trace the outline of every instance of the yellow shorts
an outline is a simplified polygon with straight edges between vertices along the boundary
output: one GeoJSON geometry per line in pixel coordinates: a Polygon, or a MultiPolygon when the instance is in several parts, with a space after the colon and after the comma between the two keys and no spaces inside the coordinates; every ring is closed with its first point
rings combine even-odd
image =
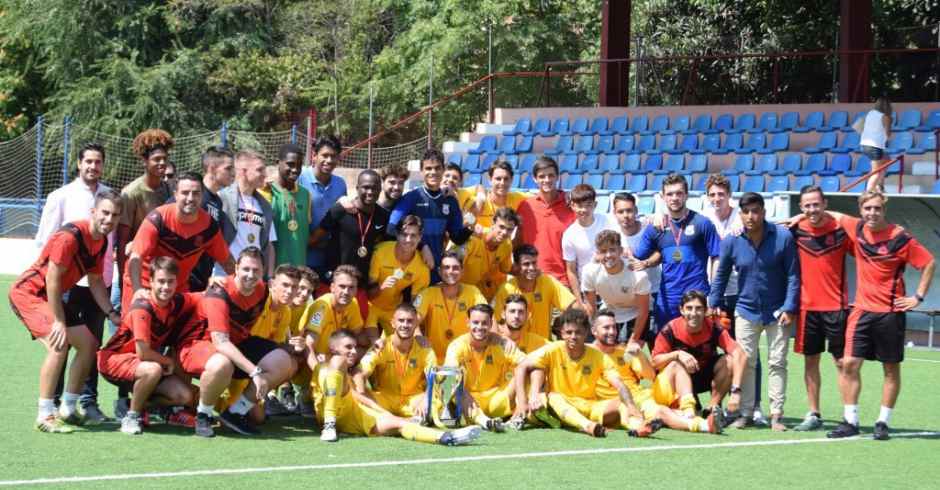
{"type": "Polygon", "coordinates": [[[604,415],[613,400],[589,400],[581,398],[568,396],[558,393],[553,392],[548,394],[548,404],[554,411],[560,415],[565,404],[565,402],[591,421],[599,424],[603,424],[604,415]]]}
{"type": "Polygon", "coordinates": [[[660,373],[656,377],[652,385],[652,392],[653,398],[657,404],[671,408],[676,408],[678,405],[679,396],[675,392],[674,388],[664,373],[660,373]]]}
{"type": "MultiPolygon", "coordinates": [[[[366,406],[362,405],[354,400],[340,404],[338,408],[336,421],[338,431],[343,433],[355,435],[376,436],[373,431],[380,413],[366,406]]],[[[323,424],[322,406],[317,406],[316,415],[320,423],[323,424]]]]}
{"type": "Polygon", "coordinates": [[[653,390],[649,388],[645,388],[634,394],[633,398],[635,404],[642,413],[646,421],[649,421],[657,417],[659,412],[662,407],[654,398],[653,390]]]}
{"type": "Polygon", "coordinates": [[[410,395],[403,395],[385,394],[381,392],[372,391],[371,393],[376,401],[380,406],[394,415],[406,418],[412,418],[415,414],[412,409],[412,403],[420,399],[422,403],[426,403],[426,393],[421,393],[410,395]]]}
{"type": "Polygon", "coordinates": [[[511,416],[513,412],[512,401],[509,396],[509,387],[494,387],[488,390],[469,393],[485,415],[492,418],[501,418],[511,416]]]}
{"type": "Polygon", "coordinates": [[[372,305],[370,305],[368,316],[364,326],[369,327],[379,327],[380,331],[387,336],[393,334],[392,329],[391,322],[394,314],[394,310],[384,310],[372,305]]]}
{"type": "Polygon", "coordinates": [[[225,410],[236,401],[237,401],[247,387],[250,381],[249,379],[233,379],[226,390],[222,393],[217,401],[216,406],[217,411],[221,412],[225,410]]]}

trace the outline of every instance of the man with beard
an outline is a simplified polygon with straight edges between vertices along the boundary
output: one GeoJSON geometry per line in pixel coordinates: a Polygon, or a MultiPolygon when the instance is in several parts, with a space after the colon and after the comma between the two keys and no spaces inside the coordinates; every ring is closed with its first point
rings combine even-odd
{"type": "Polygon", "coordinates": [[[310,232],[310,223],[312,214],[312,203],[309,191],[296,183],[302,171],[304,155],[300,147],[293,144],[285,144],[280,147],[278,154],[276,181],[259,189],[259,193],[269,202],[273,210],[273,225],[277,239],[274,245],[275,255],[275,266],[286,264],[300,265],[305,263],[310,232]]]}
{"type": "Polygon", "coordinates": [[[310,352],[326,356],[329,352],[329,340],[333,332],[340,330],[354,333],[361,345],[367,346],[371,345],[363,330],[363,322],[356,297],[360,277],[357,269],[349,265],[340,265],[333,273],[333,280],[330,284],[330,292],[321,296],[308,306],[305,312],[301,317],[300,323],[305,329],[305,342],[310,352]]]}
{"type": "Polygon", "coordinates": [[[381,169],[380,174],[382,185],[382,193],[378,200],[377,204],[390,213],[402,196],[405,184],[410,177],[410,173],[405,165],[397,164],[393,164],[381,169]]]}
{"type": "Polygon", "coordinates": [[[524,295],[518,294],[510,294],[503,300],[504,308],[502,315],[502,321],[497,324],[499,333],[514,343],[519,350],[526,354],[531,353],[549,342],[546,338],[531,332],[524,331],[529,318],[528,303],[524,295]]]}
{"type": "Polygon", "coordinates": [[[533,333],[547,339],[551,337],[552,310],[564,310],[576,301],[573,294],[563,285],[553,277],[542,273],[538,263],[539,251],[533,245],[522,245],[513,250],[514,262],[519,269],[519,274],[512,277],[500,287],[494,298],[494,309],[497,315],[497,321],[501,321],[507,297],[513,294],[520,294],[527,300],[530,316],[525,328],[526,332],[533,333]]]}

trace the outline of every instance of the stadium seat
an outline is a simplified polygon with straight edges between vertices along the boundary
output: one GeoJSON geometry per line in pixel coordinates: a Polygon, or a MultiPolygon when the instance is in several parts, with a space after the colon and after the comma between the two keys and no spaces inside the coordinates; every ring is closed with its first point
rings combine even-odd
{"type": "Polygon", "coordinates": [[[659,136],[658,141],[656,146],[645,153],[649,154],[661,154],[676,149],[676,134],[664,134],[659,136]]]}
{"type": "Polygon", "coordinates": [[[744,181],[741,191],[744,192],[754,192],[759,193],[764,191],[764,178],[761,174],[757,176],[747,176],[744,181]]]}
{"type": "Polygon", "coordinates": [[[698,173],[707,172],[708,168],[708,155],[702,154],[696,155],[691,155],[687,164],[686,167],[688,171],[694,173],[698,173]]]}
{"type": "Polygon", "coordinates": [[[916,131],[921,132],[932,132],[940,127],[940,110],[935,110],[930,112],[924,122],[924,124],[920,125],[916,128],[916,131]]]}
{"type": "Polygon", "coordinates": [[[799,176],[795,177],[791,185],[791,189],[795,191],[799,191],[806,186],[815,184],[815,180],[813,176],[808,175],[806,176],[799,176]]]}
{"type": "Polygon", "coordinates": [[[512,188],[516,189],[520,188],[521,180],[521,175],[517,173],[515,174],[514,174],[511,186],[512,188]]]}
{"type": "Polygon", "coordinates": [[[764,149],[766,145],[766,135],[763,133],[756,133],[752,134],[748,134],[745,145],[734,151],[738,154],[750,154],[764,149]]]}
{"type": "Polygon", "coordinates": [[[522,156],[517,167],[516,166],[517,173],[531,173],[537,157],[535,154],[527,154],[522,156]]]}
{"type": "Polygon", "coordinates": [[[791,131],[799,125],[799,113],[790,111],[792,112],[786,112],[781,116],[777,127],[767,131],[771,133],[787,133],[791,131]]]}
{"type": "Polygon", "coordinates": [[[818,172],[818,176],[835,176],[842,175],[851,169],[852,163],[852,156],[845,154],[837,154],[832,156],[829,162],[828,168],[818,172]]]}
{"type": "Polygon", "coordinates": [[[777,154],[765,154],[758,157],[755,163],[753,170],[744,172],[747,175],[762,175],[769,174],[777,169],[778,161],[777,154]]]}
{"type": "Polygon", "coordinates": [[[658,170],[662,168],[662,156],[657,154],[652,155],[648,155],[643,163],[643,171],[648,172],[652,172],[658,170]]]}
{"type": "Polygon", "coordinates": [[[611,174],[607,176],[604,188],[612,191],[620,191],[624,189],[626,181],[625,175],[621,174],[611,174]]]}
{"type": "Polygon", "coordinates": [[[737,175],[729,175],[731,176],[727,176],[731,189],[732,192],[737,192],[739,191],[740,183],[740,177],[737,175]]]}
{"type": "Polygon", "coordinates": [[[653,178],[647,190],[653,192],[659,192],[662,188],[662,184],[665,179],[669,174],[656,174],[653,178]]]}
{"type": "Polygon", "coordinates": [[[522,188],[528,190],[533,190],[538,188],[537,184],[534,180],[532,173],[527,173],[524,178],[522,188]]]}
{"type": "Polygon", "coordinates": [[[639,196],[637,204],[638,211],[641,216],[650,215],[655,212],[655,198],[652,196],[639,196]]]}
{"type": "Polygon", "coordinates": [[[837,136],[834,132],[828,132],[820,135],[819,140],[815,146],[805,148],[803,151],[808,154],[816,154],[826,152],[836,146],[837,136]]]}
{"type": "Polygon", "coordinates": [[[819,127],[817,131],[824,132],[840,131],[844,127],[848,125],[848,113],[845,111],[836,111],[830,114],[828,123],[819,127]]]}
{"type": "Polygon", "coordinates": [[[751,113],[745,113],[738,116],[733,128],[730,128],[724,132],[731,134],[738,133],[742,133],[755,128],[755,114],[751,113]]]}
{"type": "Polygon", "coordinates": [[[933,185],[932,190],[931,188],[931,193],[936,194],[940,194],[940,180],[937,180],[933,185]]]}
{"type": "MultiPolygon", "coordinates": [[[[599,190],[603,188],[604,179],[604,175],[598,174],[591,174],[583,176],[583,183],[586,184],[591,185],[594,189],[599,190]]],[[[600,206],[598,202],[598,209],[600,206]]]]}
{"type": "Polygon", "coordinates": [[[631,152],[634,148],[635,137],[632,135],[619,135],[615,148],[613,149],[611,153],[621,154],[631,152]]]}
{"type": "Polygon", "coordinates": [[[858,158],[853,169],[844,173],[848,177],[858,177],[864,175],[868,173],[872,170],[871,162],[870,158],[864,155],[858,156],[858,158]]]}
{"type": "Polygon", "coordinates": [[[515,150],[514,154],[532,153],[533,147],[533,136],[522,136],[521,140],[517,141],[515,150]]]}
{"type": "Polygon", "coordinates": [[[642,192],[646,190],[646,180],[647,178],[645,174],[633,174],[630,178],[629,182],[626,188],[629,192],[634,193],[638,193],[642,192]]]}
{"type": "Polygon", "coordinates": [[[689,151],[693,154],[712,153],[721,152],[721,134],[708,134],[703,137],[702,146],[697,150],[689,151]]]}
{"type": "Polygon", "coordinates": [[[577,174],[581,173],[579,166],[579,155],[572,153],[564,155],[559,163],[559,174],[577,174]]]}
{"type": "Polygon", "coordinates": [[[666,157],[665,163],[661,169],[654,171],[654,174],[685,173],[685,159],[683,154],[671,154],[666,157]]]}
{"type": "Polygon", "coordinates": [[[806,133],[812,131],[816,131],[823,123],[823,113],[819,111],[814,111],[807,115],[804,125],[793,128],[793,132],[800,133],[806,133]]]}
{"type": "Polygon", "coordinates": [[[459,166],[460,165],[462,164],[463,155],[459,153],[451,153],[447,158],[447,163],[453,163],[459,166]]]}
{"type": "Polygon", "coordinates": [[[497,152],[503,154],[514,154],[516,151],[516,136],[504,136],[500,141],[499,146],[497,152]]]}
{"type": "Polygon", "coordinates": [[[787,151],[789,148],[790,133],[777,133],[772,135],[771,139],[767,143],[767,147],[761,150],[758,150],[757,153],[762,154],[767,154],[787,151]]]}
{"type": "Polygon", "coordinates": [[[523,132],[523,136],[527,136],[531,137],[536,136],[540,136],[545,137],[554,136],[550,129],[551,125],[551,120],[544,118],[537,119],[532,127],[529,131],[523,132]]]}
{"type": "Polygon", "coordinates": [[[517,154],[515,155],[508,155],[503,157],[503,161],[504,161],[509,164],[512,168],[516,168],[518,164],[519,160],[519,155],[517,154]]]}
{"type": "Polygon", "coordinates": [[[637,141],[635,147],[630,153],[636,153],[640,154],[645,153],[653,149],[656,143],[656,136],[653,134],[648,134],[640,137],[639,141],[637,141]]]}
{"type": "Polygon", "coordinates": [[[600,156],[599,162],[596,168],[592,170],[588,170],[589,173],[596,174],[616,173],[620,170],[620,154],[605,154],[600,156]]]}
{"type": "Polygon", "coordinates": [[[902,132],[893,134],[887,144],[886,152],[893,156],[905,153],[913,147],[913,134],[910,132],[902,132]]]}
{"type": "Polygon", "coordinates": [[[777,127],[778,121],[777,114],[774,112],[766,112],[761,114],[757,127],[751,129],[746,132],[751,133],[762,133],[769,132],[777,127]]]}
{"type": "MultiPolygon", "coordinates": [[[[596,205],[595,212],[605,214],[610,211],[611,198],[609,194],[604,193],[602,194],[597,194],[596,199],[596,205]]],[[[591,186],[598,190],[604,189],[602,186],[591,186]]]]}
{"type": "Polygon", "coordinates": [[[838,192],[841,184],[839,176],[825,176],[820,179],[818,184],[822,190],[826,193],[838,192]]]}
{"type": "Polygon", "coordinates": [[[571,190],[575,186],[582,183],[582,175],[578,174],[563,174],[561,181],[561,188],[567,191],[571,190]]]}
{"type": "Polygon", "coordinates": [[[584,157],[581,161],[578,168],[583,173],[588,173],[594,171],[596,171],[599,163],[599,156],[595,154],[591,154],[584,157]]]}
{"type": "Polygon", "coordinates": [[[610,126],[605,130],[598,133],[602,136],[607,136],[618,135],[627,133],[628,125],[628,120],[627,116],[618,116],[612,120],[610,126]]]}
{"type": "Polygon", "coordinates": [[[472,171],[479,168],[480,155],[474,154],[468,154],[463,160],[461,167],[464,171],[472,171]]]}
{"type": "Polygon", "coordinates": [[[743,143],[743,136],[739,133],[725,135],[724,141],[720,147],[711,153],[720,154],[725,154],[733,152],[741,148],[743,143]]]}
{"type": "Polygon", "coordinates": [[[555,147],[545,150],[545,154],[550,156],[554,156],[562,154],[571,152],[573,145],[573,140],[571,136],[563,135],[558,137],[555,147]]]}
{"type": "Polygon", "coordinates": [[[492,152],[496,151],[497,147],[497,140],[495,136],[487,135],[482,137],[477,147],[472,149],[468,149],[468,154],[475,154],[477,155],[485,153],[492,152]]]}
{"type": "Polygon", "coordinates": [[[856,183],[849,188],[847,192],[860,194],[864,192],[867,186],[867,178],[866,180],[862,180],[856,183]]]}
{"type": "Polygon", "coordinates": [[[896,123],[892,125],[891,130],[894,132],[915,130],[921,123],[921,111],[914,109],[902,111],[896,123]]]}
{"type": "Polygon", "coordinates": [[[581,134],[588,134],[595,135],[607,130],[608,125],[609,121],[606,117],[598,117],[593,120],[589,129],[586,133],[581,134]]]}
{"type": "Polygon", "coordinates": [[[648,130],[644,131],[641,131],[641,134],[654,134],[665,133],[665,131],[669,129],[669,120],[668,116],[664,115],[659,115],[654,118],[648,130]]]}
{"type": "Polygon", "coordinates": [[[791,153],[784,156],[782,163],[780,163],[778,169],[768,173],[773,176],[787,176],[792,174],[799,170],[802,164],[802,155],[798,153],[791,153]]]}
{"type": "Polygon", "coordinates": [[[696,178],[693,186],[691,191],[698,192],[706,192],[705,185],[708,178],[708,174],[703,174],[705,175],[700,175],[696,178]]]}
{"type": "Polygon", "coordinates": [[[567,131],[559,132],[559,135],[581,135],[588,134],[589,128],[589,119],[582,117],[574,120],[571,125],[567,131]]]}
{"type": "Polygon", "coordinates": [[[770,179],[767,185],[766,190],[768,192],[785,192],[789,190],[789,176],[775,176],[770,179]]]}
{"type": "Polygon", "coordinates": [[[553,135],[560,135],[568,133],[569,128],[570,124],[568,118],[557,118],[554,122],[552,126],[552,131],[553,135]]]}
{"type": "Polygon", "coordinates": [[[492,164],[499,160],[500,154],[495,152],[493,153],[487,153],[481,158],[479,168],[470,171],[473,172],[484,173],[489,169],[492,164]]]}
{"type": "Polygon", "coordinates": [[[673,150],[667,151],[670,153],[690,153],[697,149],[698,143],[698,134],[686,134],[682,136],[681,142],[677,148],[673,150]]]}
{"type": "Polygon", "coordinates": [[[804,163],[804,167],[798,171],[794,172],[794,175],[801,176],[806,176],[815,174],[826,169],[827,163],[827,156],[824,154],[814,154],[809,156],[804,163]]]}
{"type": "Polygon", "coordinates": [[[851,122],[847,129],[843,129],[843,132],[855,132],[851,125],[856,123],[857,121],[866,117],[868,111],[859,111],[852,117],[851,122]]]}
{"type": "Polygon", "coordinates": [[[735,157],[734,167],[722,170],[722,174],[727,175],[734,175],[753,170],[754,166],[754,159],[752,155],[748,154],[744,155],[739,155],[735,157]]]}
{"type": "Polygon", "coordinates": [[[470,187],[475,186],[480,184],[482,180],[482,174],[478,173],[467,173],[463,180],[463,185],[466,187],[470,187]]]}
{"type": "Polygon", "coordinates": [[[523,117],[516,120],[514,126],[511,130],[503,132],[503,136],[516,136],[528,133],[531,127],[531,119],[528,117],[523,117]]]}
{"type": "Polygon", "coordinates": [[[711,128],[711,124],[712,120],[711,114],[701,114],[696,117],[692,125],[689,129],[681,132],[684,134],[695,134],[707,132],[711,128]]]}
{"type": "Polygon", "coordinates": [[[623,169],[624,172],[631,173],[640,172],[641,162],[641,157],[638,153],[624,156],[623,169]]]}
{"type": "Polygon", "coordinates": [[[664,132],[679,133],[683,133],[690,128],[690,119],[688,115],[679,115],[672,121],[670,129],[664,130],[664,132]]]}
{"type": "Polygon", "coordinates": [[[859,150],[860,135],[855,132],[849,132],[844,135],[842,139],[842,143],[833,148],[829,149],[829,153],[837,153],[844,154],[857,151],[859,150]]]}
{"type": "Polygon", "coordinates": [[[937,147],[936,134],[925,134],[913,148],[907,150],[907,154],[920,155],[929,152],[933,152],[937,147]]]}
{"type": "Polygon", "coordinates": [[[577,137],[575,143],[570,151],[564,153],[578,153],[587,155],[588,154],[596,154],[597,152],[594,148],[594,137],[591,135],[582,135],[577,137]]]}
{"type": "Polygon", "coordinates": [[[715,125],[710,129],[703,132],[706,134],[710,134],[721,133],[726,131],[732,128],[734,121],[733,115],[725,113],[727,114],[721,114],[715,121],[715,125]]]}
{"type": "Polygon", "coordinates": [[[628,131],[633,134],[641,134],[647,131],[649,126],[649,119],[647,115],[643,114],[634,117],[631,125],[628,131]]]}
{"type": "Polygon", "coordinates": [[[614,148],[614,135],[605,135],[599,137],[596,144],[595,149],[595,153],[609,153],[613,152],[614,148]]]}

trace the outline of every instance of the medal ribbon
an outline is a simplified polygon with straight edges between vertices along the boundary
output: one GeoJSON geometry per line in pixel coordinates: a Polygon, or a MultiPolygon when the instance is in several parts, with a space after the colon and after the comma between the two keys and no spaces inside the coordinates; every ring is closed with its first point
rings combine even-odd
{"type": "Polygon", "coordinates": [[[362,215],[361,211],[357,213],[357,221],[360,233],[361,247],[365,247],[366,237],[368,231],[372,224],[374,216],[374,210],[373,210],[365,227],[363,228],[361,219],[362,215]]]}
{"type": "MultiPolygon", "coordinates": [[[[669,218],[670,230],[674,238],[676,245],[677,249],[679,248],[681,243],[682,228],[681,224],[678,228],[674,225],[672,218],[669,218]]],[[[686,218],[684,218],[680,220],[680,224],[681,222],[686,218]]]]}
{"type": "Polygon", "coordinates": [[[447,329],[452,329],[453,320],[457,307],[460,297],[460,291],[458,288],[458,293],[455,299],[453,308],[448,308],[448,301],[442,290],[441,291],[442,299],[444,304],[444,308],[447,315],[448,322],[447,323],[447,329]]]}

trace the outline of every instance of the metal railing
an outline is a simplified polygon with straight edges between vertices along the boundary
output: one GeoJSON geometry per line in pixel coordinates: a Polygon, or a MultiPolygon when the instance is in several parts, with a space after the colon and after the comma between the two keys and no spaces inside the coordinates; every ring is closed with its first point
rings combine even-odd
{"type": "Polygon", "coordinates": [[[872,176],[882,171],[886,171],[889,167],[895,163],[900,163],[900,171],[898,179],[898,191],[900,194],[903,190],[903,179],[905,168],[905,159],[904,155],[899,155],[898,157],[872,169],[872,170],[848,184],[844,185],[840,190],[840,192],[849,192],[849,190],[858,184],[867,180],[872,176]]]}

